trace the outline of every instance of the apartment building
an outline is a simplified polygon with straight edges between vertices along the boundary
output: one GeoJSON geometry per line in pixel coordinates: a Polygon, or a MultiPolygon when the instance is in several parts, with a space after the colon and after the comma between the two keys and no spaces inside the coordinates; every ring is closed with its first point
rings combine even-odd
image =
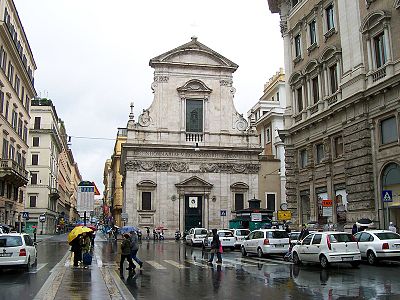
{"type": "Polygon", "coordinates": [[[400,4],[398,0],[290,0],[268,0],[270,11],[280,15],[280,26],[284,44],[285,58],[286,88],[289,114],[285,119],[286,128],[283,133],[286,157],[286,187],[287,201],[297,223],[315,222],[321,225],[332,222],[344,227],[351,224],[360,218],[370,218],[379,228],[387,227],[389,220],[400,224],[400,141],[399,137],[400,65],[400,42],[398,32],[400,28],[400,4]],[[391,202],[385,203],[382,196],[383,191],[389,191],[391,202]]]}
{"type": "Polygon", "coordinates": [[[24,191],[29,177],[26,168],[26,163],[28,155],[28,125],[30,121],[30,101],[36,94],[34,86],[34,73],[36,66],[34,58],[16,8],[12,0],[0,1],[0,126],[0,145],[1,149],[0,172],[0,223],[18,227],[22,219],[21,214],[24,208],[24,191]]]}
{"type": "Polygon", "coordinates": [[[259,184],[258,197],[261,201],[261,206],[273,212],[276,219],[277,213],[280,208],[282,203],[286,203],[286,194],[285,159],[284,144],[279,135],[279,130],[284,130],[284,115],[286,107],[285,76],[283,69],[275,73],[264,86],[263,94],[257,103],[251,109],[248,113],[249,119],[254,118],[255,124],[259,138],[260,146],[263,150],[259,157],[260,159],[259,184]]]}

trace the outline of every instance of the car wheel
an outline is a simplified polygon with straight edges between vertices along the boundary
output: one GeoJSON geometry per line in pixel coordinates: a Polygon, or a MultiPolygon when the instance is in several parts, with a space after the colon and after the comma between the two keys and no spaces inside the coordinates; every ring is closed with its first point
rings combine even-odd
{"type": "Polygon", "coordinates": [[[350,263],[353,268],[357,268],[360,264],[362,262],[359,261],[355,261],[350,263]]]}
{"type": "Polygon", "coordinates": [[[258,248],[257,251],[257,256],[260,258],[262,258],[264,255],[261,248],[258,248]]]}
{"type": "Polygon", "coordinates": [[[298,252],[294,252],[293,255],[293,263],[296,265],[300,265],[301,263],[301,262],[297,253],[298,252]]]}
{"type": "Polygon", "coordinates": [[[241,252],[243,257],[247,256],[247,253],[244,246],[241,247],[241,252]]]}
{"type": "Polygon", "coordinates": [[[329,267],[329,263],[326,257],[327,256],[321,255],[320,258],[320,264],[323,269],[325,269],[329,267]]]}
{"type": "Polygon", "coordinates": [[[375,254],[374,255],[373,251],[369,250],[371,251],[368,251],[367,256],[367,260],[370,265],[375,265],[377,260],[375,254]]]}

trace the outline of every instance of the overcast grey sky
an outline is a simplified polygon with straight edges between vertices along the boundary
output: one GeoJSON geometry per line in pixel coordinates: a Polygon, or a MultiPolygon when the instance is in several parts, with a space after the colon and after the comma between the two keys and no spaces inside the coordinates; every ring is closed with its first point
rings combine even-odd
{"type": "Polygon", "coordinates": [[[234,99],[237,110],[245,115],[262,95],[264,83],[283,65],[283,44],[279,29],[279,17],[269,12],[267,0],[142,0],[14,0],[30,44],[38,68],[35,74],[35,87],[39,96],[52,99],[58,114],[64,121],[69,135],[80,137],[100,137],[106,140],[96,140],[72,138],[72,150],[84,180],[95,181],[99,189],[103,191],[103,172],[105,160],[112,155],[114,143],[115,138],[118,127],[125,127],[128,119],[130,102],[134,101],[136,119],[142,110],[151,105],[153,95],[150,87],[153,80],[153,70],[148,64],[151,58],[190,41],[191,36],[197,36],[199,41],[239,65],[238,70],[234,73],[233,84],[237,91],[234,99]]]}

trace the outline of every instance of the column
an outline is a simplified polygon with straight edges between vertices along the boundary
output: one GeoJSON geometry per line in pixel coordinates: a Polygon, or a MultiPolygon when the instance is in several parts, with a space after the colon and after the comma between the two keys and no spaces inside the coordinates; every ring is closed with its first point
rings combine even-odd
{"type": "Polygon", "coordinates": [[[368,63],[368,66],[369,72],[372,71],[373,67],[372,55],[371,46],[371,39],[369,35],[368,35],[366,40],[367,44],[368,63]]]}
{"type": "Polygon", "coordinates": [[[319,72],[318,75],[318,85],[319,95],[318,100],[323,99],[323,95],[322,92],[323,94],[322,85],[322,79],[321,72],[319,72]]]}
{"type": "Polygon", "coordinates": [[[295,90],[292,86],[292,99],[293,115],[294,115],[298,112],[298,108],[296,103],[296,99],[295,90]]]}
{"type": "Polygon", "coordinates": [[[324,65],[324,98],[328,96],[329,95],[328,78],[328,74],[326,65],[324,65]]]}
{"type": "Polygon", "coordinates": [[[305,106],[308,107],[312,105],[311,96],[312,98],[311,91],[311,85],[310,78],[307,78],[307,100],[304,102],[309,103],[305,106]]]}
{"type": "Polygon", "coordinates": [[[392,53],[390,43],[390,33],[389,26],[386,22],[384,25],[384,34],[385,50],[386,60],[387,62],[391,62],[392,60],[392,53]]]}

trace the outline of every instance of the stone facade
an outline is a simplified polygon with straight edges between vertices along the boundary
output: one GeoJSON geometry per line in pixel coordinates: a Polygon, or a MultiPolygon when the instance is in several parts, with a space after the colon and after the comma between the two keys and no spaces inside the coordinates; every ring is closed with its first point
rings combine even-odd
{"type": "Polygon", "coordinates": [[[277,213],[282,203],[286,203],[285,153],[284,144],[279,135],[279,130],[284,129],[284,115],[286,107],[285,76],[282,68],[280,71],[273,75],[264,86],[264,92],[260,99],[251,109],[248,113],[249,119],[255,118],[256,129],[259,136],[259,142],[263,150],[260,156],[259,189],[258,197],[261,201],[261,207],[265,208],[274,212],[274,219],[277,219],[277,213]]]}
{"type": "Polygon", "coordinates": [[[399,115],[400,87],[400,52],[398,35],[394,34],[400,29],[400,11],[395,1],[310,0],[300,1],[268,0],[271,11],[280,14],[285,51],[285,72],[288,80],[286,88],[288,100],[285,122],[286,128],[280,135],[285,138],[287,184],[286,189],[288,206],[292,209],[297,223],[317,222],[321,225],[330,222],[336,223],[341,227],[351,224],[360,218],[371,218],[377,227],[387,227],[389,220],[399,222],[400,193],[399,186],[400,162],[399,115]],[[393,190],[393,201],[388,208],[382,203],[382,190],[393,190]],[[324,200],[333,200],[332,215],[323,208],[324,200]]]}
{"type": "Polygon", "coordinates": [[[129,216],[128,224],[153,227],[162,226],[172,229],[169,234],[178,228],[182,231],[195,226],[214,227],[219,228],[228,226],[228,220],[234,218],[235,204],[247,207],[247,200],[258,193],[258,172],[259,168],[258,155],[260,151],[254,124],[250,124],[236,111],[233,101],[235,90],[231,76],[238,66],[226,58],[192,38],[190,42],[150,60],[150,66],[154,68],[154,81],[151,86],[154,93],[154,100],[150,107],[144,110],[135,123],[132,110],[127,127],[127,142],[122,146],[121,171],[123,175],[124,203],[124,210],[129,216]],[[226,211],[226,216],[221,217],[221,210],[226,211]]]}

